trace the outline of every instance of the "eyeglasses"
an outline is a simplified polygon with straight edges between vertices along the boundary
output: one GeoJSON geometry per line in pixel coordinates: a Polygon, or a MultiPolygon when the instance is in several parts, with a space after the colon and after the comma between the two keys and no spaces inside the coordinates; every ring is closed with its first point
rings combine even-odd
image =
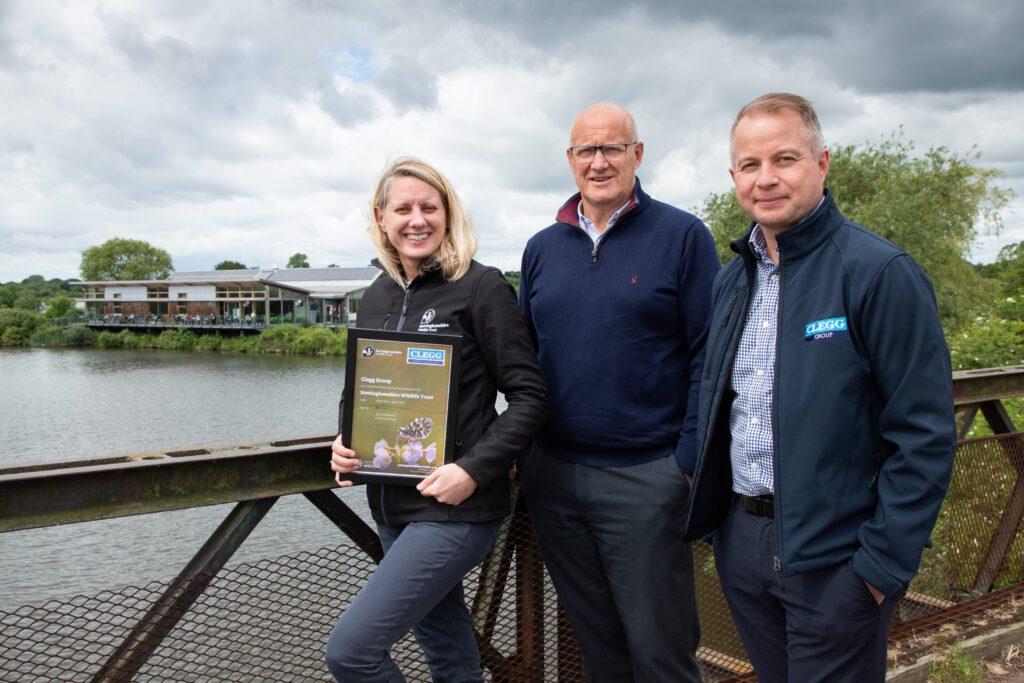
{"type": "Polygon", "coordinates": [[[621,143],[601,145],[596,146],[592,145],[570,147],[569,151],[574,162],[581,163],[592,162],[599,150],[602,154],[607,162],[618,162],[625,158],[626,151],[630,146],[638,144],[639,140],[628,143],[621,143]]]}

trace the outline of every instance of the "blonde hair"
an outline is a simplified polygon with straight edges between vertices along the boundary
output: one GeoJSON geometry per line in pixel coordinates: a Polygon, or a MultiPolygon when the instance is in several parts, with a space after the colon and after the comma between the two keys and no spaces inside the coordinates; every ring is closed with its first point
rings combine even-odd
{"type": "MultiPolygon", "coordinates": [[[[371,201],[369,235],[378,253],[380,262],[391,277],[404,287],[405,280],[399,254],[376,219],[377,212],[383,213],[386,207],[390,190],[395,179],[399,177],[411,177],[419,179],[437,190],[440,195],[446,213],[446,233],[441,245],[434,254],[421,264],[421,272],[438,266],[445,280],[456,280],[465,275],[477,250],[477,241],[469,215],[447,178],[431,165],[416,158],[402,157],[391,163],[380,178],[371,201]]],[[[411,279],[416,274],[409,274],[411,279]]]]}
{"type": "Polygon", "coordinates": [[[801,118],[805,127],[807,141],[815,158],[820,158],[825,148],[824,140],[819,120],[811,103],[803,97],[789,93],[768,93],[757,98],[746,105],[739,111],[732,125],[730,132],[730,167],[733,163],[735,158],[734,140],[735,130],[741,119],[747,116],[761,113],[774,114],[784,109],[788,109],[797,113],[801,118]]]}

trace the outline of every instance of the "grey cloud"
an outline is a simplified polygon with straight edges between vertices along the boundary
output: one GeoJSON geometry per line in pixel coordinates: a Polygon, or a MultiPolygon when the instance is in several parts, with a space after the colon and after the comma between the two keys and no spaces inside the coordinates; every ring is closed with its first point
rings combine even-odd
{"type": "Polygon", "coordinates": [[[374,101],[364,93],[341,93],[332,82],[326,82],[315,92],[315,98],[322,109],[341,127],[347,128],[375,118],[379,115],[379,110],[374,101]]]}
{"type": "MultiPolygon", "coordinates": [[[[559,53],[581,59],[646,30],[649,23],[659,27],[705,25],[717,27],[736,37],[737,45],[748,54],[762,54],[784,60],[812,56],[835,81],[869,92],[888,93],[897,91],[1018,90],[1024,83],[1024,51],[1020,46],[1020,28],[1024,23],[1024,4],[1010,0],[943,0],[899,3],[888,0],[862,0],[858,2],[822,3],[815,0],[779,0],[768,4],[760,0],[741,0],[723,3],[662,0],[625,4],[608,0],[588,3],[577,0],[555,3],[538,0],[517,3],[513,8],[464,0],[459,12],[489,26],[488,30],[504,32],[551,55],[559,53]],[[600,25],[598,33],[587,28],[600,25]]],[[[693,57],[713,64],[729,57],[723,54],[697,54],[693,57]]]]}
{"type": "Polygon", "coordinates": [[[390,98],[399,112],[415,109],[431,109],[437,106],[437,77],[420,63],[415,57],[407,53],[399,53],[392,56],[385,67],[381,69],[376,79],[377,87],[390,98]]]}

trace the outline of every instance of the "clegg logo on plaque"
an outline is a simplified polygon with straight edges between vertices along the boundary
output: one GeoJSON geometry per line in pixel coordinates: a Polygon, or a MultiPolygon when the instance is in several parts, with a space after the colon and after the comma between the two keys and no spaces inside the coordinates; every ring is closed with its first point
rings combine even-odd
{"type": "Polygon", "coordinates": [[[454,454],[455,430],[454,421],[461,336],[351,328],[348,333],[342,441],[354,451],[361,462],[360,468],[350,475],[353,480],[383,483],[416,483],[444,464],[452,461],[454,454]]]}
{"type": "Polygon", "coordinates": [[[445,359],[445,351],[440,349],[435,349],[415,348],[411,347],[407,349],[407,363],[411,364],[443,366],[445,359]]]}

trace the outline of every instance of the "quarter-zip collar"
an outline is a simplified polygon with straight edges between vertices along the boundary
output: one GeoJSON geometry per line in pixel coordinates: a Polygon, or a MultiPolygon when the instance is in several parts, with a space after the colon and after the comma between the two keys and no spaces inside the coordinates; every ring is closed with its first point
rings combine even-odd
{"type": "Polygon", "coordinates": [[[573,227],[592,244],[591,253],[591,263],[597,263],[599,251],[609,233],[625,222],[642,212],[651,201],[650,196],[643,192],[639,178],[636,178],[633,195],[630,201],[618,211],[615,223],[609,226],[598,240],[594,241],[579,223],[581,197],[581,193],[574,194],[558,211],[556,215],[556,221],[573,227]]]}
{"type": "MultiPolygon", "coordinates": [[[[556,214],[556,221],[582,229],[579,223],[579,207],[582,200],[582,194],[577,192],[560,207],[556,214]]],[[[632,198],[620,211],[619,216],[620,221],[639,206],[650,201],[650,198],[642,189],[639,177],[637,176],[632,198]]]]}

